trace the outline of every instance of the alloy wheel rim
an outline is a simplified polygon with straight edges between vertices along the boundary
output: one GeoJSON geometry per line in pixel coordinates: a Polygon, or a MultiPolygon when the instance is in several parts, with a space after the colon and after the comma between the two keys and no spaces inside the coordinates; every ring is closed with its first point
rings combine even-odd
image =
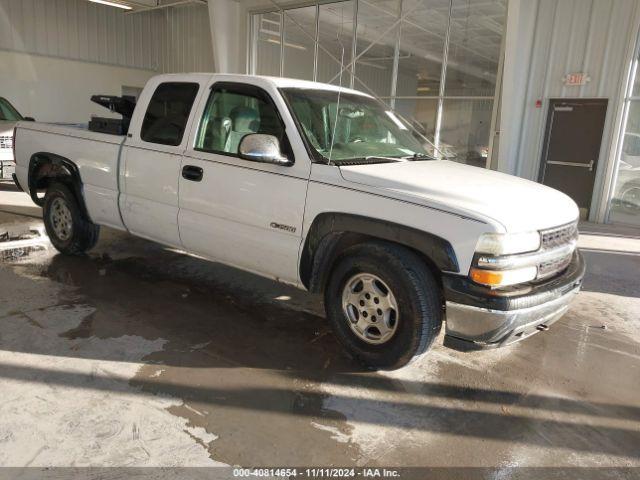
{"type": "Polygon", "coordinates": [[[72,234],[72,217],[71,212],[66,203],[63,199],[58,197],[54,199],[51,205],[50,218],[52,227],[57,238],[62,241],[68,240],[72,234]]]}
{"type": "Polygon", "coordinates": [[[354,334],[360,339],[370,344],[382,344],[388,342],[394,335],[398,327],[399,313],[397,302],[393,293],[386,283],[377,276],[369,273],[358,273],[349,279],[344,286],[342,296],[342,308],[349,326],[354,334]]]}

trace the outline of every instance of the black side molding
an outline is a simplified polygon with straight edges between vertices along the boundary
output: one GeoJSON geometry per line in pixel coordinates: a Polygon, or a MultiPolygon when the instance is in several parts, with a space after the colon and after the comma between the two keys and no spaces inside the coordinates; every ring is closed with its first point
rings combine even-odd
{"type": "Polygon", "coordinates": [[[300,261],[300,275],[303,283],[310,291],[319,291],[324,283],[327,268],[333,258],[333,254],[337,245],[344,239],[345,235],[354,234],[389,241],[409,247],[427,256],[439,270],[449,272],[459,272],[459,265],[452,245],[446,240],[433,234],[402,225],[364,216],[331,212],[318,215],[315,219],[307,235],[300,261]]]}

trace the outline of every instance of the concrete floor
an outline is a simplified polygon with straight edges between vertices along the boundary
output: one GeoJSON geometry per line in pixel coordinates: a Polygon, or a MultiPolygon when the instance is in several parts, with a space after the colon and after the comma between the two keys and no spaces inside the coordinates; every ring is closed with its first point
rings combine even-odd
{"type": "MultiPolygon", "coordinates": [[[[340,350],[326,323],[317,297],[235,270],[195,258],[104,228],[97,248],[86,257],[63,257],[51,249],[0,263],[0,466],[91,466],[272,465],[488,466],[509,469],[519,466],[640,466],[640,232],[587,226],[582,241],[589,266],[585,286],[567,315],[547,332],[510,347],[488,352],[458,353],[438,345],[427,355],[401,371],[382,373],[364,372],[340,350]]],[[[0,212],[0,226],[15,231],[42,223],[36,219],[0,212]]]]}

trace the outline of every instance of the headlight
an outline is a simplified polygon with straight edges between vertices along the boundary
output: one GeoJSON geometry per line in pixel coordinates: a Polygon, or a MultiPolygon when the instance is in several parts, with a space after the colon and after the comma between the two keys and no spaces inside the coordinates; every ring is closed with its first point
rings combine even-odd
{"type": "Polygon", "coordinates": [[[539,250],[541,245],[541,238],[539,232],[527,232],[523,233],[511,234],[486,233],[481,236],[476,247],[476,257],[474,265],[470,272],[470,277],[474,282],[494,288],[514,285],[535,280],[538,274],[537,264],[529,262],[531,255],[521,255],[539,250]]]}
{"type": "Polygon", "coordinates": [[[489,254],[498,256],[519,253],[533,252],[539,249],[541,244],[540,234],[537,232],[529,232],[525,233],[511,234],[486,233],[481,236],[476,247],[476,253],[489,254]]]}

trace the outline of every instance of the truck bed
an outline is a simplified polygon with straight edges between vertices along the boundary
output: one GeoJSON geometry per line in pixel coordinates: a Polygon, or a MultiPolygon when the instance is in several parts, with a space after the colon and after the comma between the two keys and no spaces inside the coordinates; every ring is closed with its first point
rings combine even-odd
{"type": "Polygon", "coordinates": [[[127,136],[114,135],[94,132],[73,126],[62,126],[42,123],[26,122],[19,122],[14,140],[16,155],[16,174],[21,187],[28,192],[29,188],[29,166],[34,156],[44,152],[69,160],[77,167],[82,183],[86,205],[94,222],[124,229],[119,213],[119,167],[121,146],[127,136]]]}

